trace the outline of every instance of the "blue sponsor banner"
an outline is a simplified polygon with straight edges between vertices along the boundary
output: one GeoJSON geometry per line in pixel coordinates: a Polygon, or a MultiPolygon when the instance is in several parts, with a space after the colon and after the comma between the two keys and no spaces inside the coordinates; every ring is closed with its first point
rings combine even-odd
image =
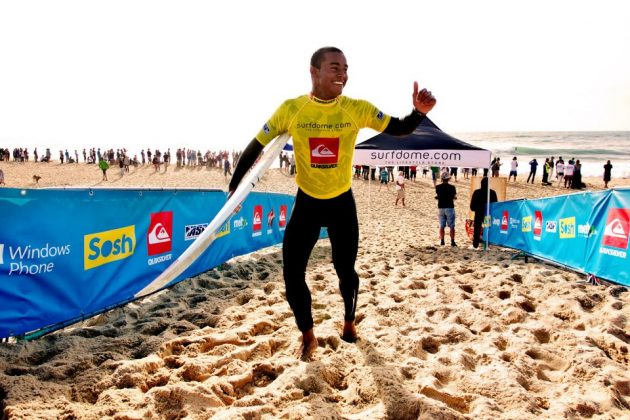
{"type": "MultiPolygon", "coordinates": [[[[51,189],[22,190],[18,189],[0,189],[0,210],[2,225],[0,232],[0,337],[24,334],[46,327],[78,320],[132,300],[135,294],[153,280],[199,236],[226,201],[226,192],[214,190],[51,189]]],[[[172,284],[213,268],[233,257],[255,251],[281,242],[294,200],[292,195],[253,192],[247,197],[240,211],[221,228],[214,243],[192,264],[172,284]]]]}
{"type": "Polygon", "coordinates": [[[589,192],[532,200],[522,200],[491,203],[491,225],[486,234],[490,243],[521,250],[531,255],[540,257],[621,284],[630,285],[630,262],[628,258],[628,234],[630,230],[630,189],[616,189],[598,192],[589,192]]]}

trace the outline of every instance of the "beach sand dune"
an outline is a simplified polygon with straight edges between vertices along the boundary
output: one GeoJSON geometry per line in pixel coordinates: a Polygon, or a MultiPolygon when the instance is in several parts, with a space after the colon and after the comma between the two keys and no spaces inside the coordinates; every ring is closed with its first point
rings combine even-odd
{"type": "MultiPolygon", "coordinates": [[[[352,345],[340,339],[344,311],[327,240],[321,240],[314,249],[307,271],[319,348],[308,363],[295,358],[300,336],[285,298],[280,245],[235,259],[166,290],[33,341],[0,344],[0,407],[7,418],[126,419],[231,419],[282,418],[407,419],[624,418],[630,411],[630,327],[630,293],[620,285],[594,286],[578,283],[584,276],[537,260],[512,259],[516,252],[495,247],[486,252],[472,249],[463,229],[468,207],[469,184],[460,179],[457,186],[457,248],[439,246],[433,185],[429,177],[408,183],[407,207],[394,207],[394,189],[378,191],[378,183],[353,181],[362,235],[356,267],[361,280],[356,323],[361,340],[352,345]]],[[[110,170],[107,183],[94,165],[18,164],[0,162],[8,186],[24,188],[63,186],[166,188],[225,188],[226,182],[221,169],[171,168],[165,173],[155,173],[151,167],[140,167],[121,177],[118,170],[110,170]],[[36,186],[32,175],[42,176],[36,186]]],[[[508,185],[508,198],[531,198],[568,193],[561,188],[520,183],[508,185]]],[[[294,179],[274,169],[260,183],[256,190],[295,193],[294,179]]],[[[585,180],[591,189],[602,189],[600,180],[585,180]]]]}

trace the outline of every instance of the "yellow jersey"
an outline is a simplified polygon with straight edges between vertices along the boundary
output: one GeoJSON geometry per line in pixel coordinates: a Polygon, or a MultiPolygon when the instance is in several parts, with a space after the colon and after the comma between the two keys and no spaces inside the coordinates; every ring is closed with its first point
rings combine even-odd
{"type": "Polygon", "coordinates": [[[296,182],[302,191],[315,198],[324,199],[336,197],[350,188],[352,180],[352,166],[355,142],[360,129],[366,127],[382,132],[392,118],[382,112],[369,102],[341,96],[329,101],[324,101],[309,95],[304,95],[285,101],[275,112],[255,137],[264,146],[281,134],[287,131],[292,137],[297,171],[296,182]]]}

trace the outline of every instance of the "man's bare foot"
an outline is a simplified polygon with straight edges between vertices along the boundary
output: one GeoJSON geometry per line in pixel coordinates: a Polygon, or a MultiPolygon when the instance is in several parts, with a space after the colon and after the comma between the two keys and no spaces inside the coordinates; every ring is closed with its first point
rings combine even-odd
{"type": "Polygon", "coordinates": [[[344,321],[343,333],[341,338],[345,341],[351,343],[352,343],[356,342],[358,338],[355,327],[354,321],[344,321]]]}
{"type": "Polygon", "coordinates": [[[298,355],[301,360],[305,361],[309,360],[312,354],[314,353],[318,346],[318,341],[314,334],[312,327],[311,329],[303,333],[302,343],[298,351],[298,355]]]}

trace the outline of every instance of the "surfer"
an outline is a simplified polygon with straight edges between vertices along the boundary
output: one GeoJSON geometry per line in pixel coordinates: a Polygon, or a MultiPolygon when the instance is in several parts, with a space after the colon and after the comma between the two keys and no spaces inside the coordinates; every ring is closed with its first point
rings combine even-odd
{"type": "Polygon", "coordinates": [[[358,249],[359,232],[356,205],[351,188],[353,155],[356,138],[359,130],[366,127],[393,135],[405,135],[413,132],[437,101],[428,89],[418,90],[418,83],[414,82],[412,99],[413,111],[402,119],[389,116],[367,101],[343,96],[342,91],[348,80],[348,66],[344,53],[336,47],[322,47],[312,55],[310,65],[312,88],[310,93],[286,100],[275,112],[245,149],[235,169],[229,187],[230,195],[234,193],[239,183],[258,158],[265,145],[282,133],[288,133],[292,136],[297,169],[296,182],[298,186],[295,203],[283,240],[283,272],[287,299],[302,335],[299,356],[306,361],[319,345],[313,330],[310,292],[306,283],[305,272],[310,255],[319,237],[321,227],[327,227],[332,251],[332,260],[339,279],[339,287],[343,298],[345,311],[341,338],[348,342],[355,342],[358,338],[355,326],[359,279],[354,267],[358,249]]]}

